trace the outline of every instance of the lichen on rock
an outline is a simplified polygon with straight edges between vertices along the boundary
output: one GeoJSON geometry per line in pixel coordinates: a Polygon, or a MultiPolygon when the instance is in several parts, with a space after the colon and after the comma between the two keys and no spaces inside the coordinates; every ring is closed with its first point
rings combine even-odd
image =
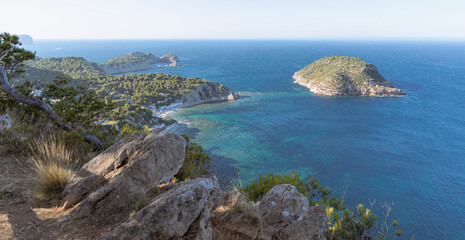
{"type": "Polygon", "coordinates": [[[198,178],[198,179],[177,183],[167,191],[155,197],[148,206],[144,208],[126,221],[104,236],[103,240],[116,239],[195,239],[199,240],[208,239],[212,239],[212,226],[210,220],[211,211],[219,202],[221,198],[221,191],[215,178],[198,178]]]}

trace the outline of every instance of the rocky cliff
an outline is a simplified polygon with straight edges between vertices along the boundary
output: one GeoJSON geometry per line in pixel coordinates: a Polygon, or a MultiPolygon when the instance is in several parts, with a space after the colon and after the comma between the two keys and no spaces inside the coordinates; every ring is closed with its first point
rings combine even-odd
{"type": "Polygon", "coordinates": [[[380,74],[375,66],[359,58],[353,57],[337,56],[321,58],[301,70],[295,73],[293,77],[296,83],[307,87],[312,92],[320,95],[339,96],[400,96],[405,95],[401,90],[396,88],[380,74]]]}
{"type": "Polygon", "coordinates": [[[181,100],[182,102],[182,107],[188,107],[200,104],[206,103],[235,100],[239,98],[239,95],[237,94],[229,88],[222,85],[214,82],[206,81],[190,92],[183,95],[181,100]]]}
{"type": "Polygon", "coordinates": [[[167,54],[166,54],[161,57],[160,56],[160,61],[163,62],[170,63],[168,62],[175,63],[173,62],[178,62],[180,61],[178,57],[172,53],[171,52],[167,54]]]}

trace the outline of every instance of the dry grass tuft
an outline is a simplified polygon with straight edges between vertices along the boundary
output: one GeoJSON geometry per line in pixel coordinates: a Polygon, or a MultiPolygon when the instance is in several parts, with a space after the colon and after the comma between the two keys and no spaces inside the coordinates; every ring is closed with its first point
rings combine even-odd
{"type": "Polygon", "coordinates": [[[36,196],[40,199],[46,200],[54,197],[58,197],[65,186],[72,177],[74,173],[73,168],[76,162],[73,158],[72,152],[61,142],[56,141],[56,139],[52,137],[53,138],[38,139],[34,139],[31,147],[32,151],[29,155],[32,163],[32,170],[37,174],[36,185],[36,196]]]}
{"type": "Polygon", "coordinates": [[[229,211],[234,215],[239,214],[244,214],[245,218],[252,224],[256,226],[258,226],[261,222],[261,217],[259,213],[254,209],[254,207],[245,202],[235,202],[232,206],[229,211]]]}

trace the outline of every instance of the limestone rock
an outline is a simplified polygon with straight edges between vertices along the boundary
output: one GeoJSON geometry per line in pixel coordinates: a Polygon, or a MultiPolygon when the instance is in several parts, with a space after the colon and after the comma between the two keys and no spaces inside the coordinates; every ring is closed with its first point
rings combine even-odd
{"type": "Polygon", "coordinates": [[[212,239],[212,227],[210,221],[211,210],[217,205],[221,197],[221,191],[218,186],[216,179],[199,178],[197,179],[178,183],[169,190],[155,197],[149,205],[141,210],[125,222],[104,236],[104,240],[115,239],[194,239],[205,240],[212,239]]]}
{"type": "Polygon", "coordinates": [[[310,207],[308,199],[293,186],[288,184],[282,184],[274,187],[266,194],[260,202],[259,207],[264,222],[271,227],[274,231],[273,235],[277,235],[282,239],[325,239],[324,233],[328,229],[326,213],[326,208],[323,206],[318,206],[310,207]]]}
{"type": "Polygon", "coordinates": [[[243,240],[252,239],[266,240],[283,239],[293,239],[297,240],[308,239],[314,240],[326,239],[325,232],[328,231],[327,219],[325,206],[318,206],[310,207],[308,199],[293,186],[286,184],[274,186],[263,198],[258,204],[248,203],[239,196],[236,202],[240,202],[240,207],[231,208],[232,205],[230,200],[236,196],[231,194],[223,196],[222,204],[215,210],[213,220],[216,230],[225,236],[235,239],[243,240]]]}
{"type": "Polygon", "coordinates": [[[163,62],[180,62],[179,58],[174,54],[170,52],[166,54],[161,57],[160,56],[160,61],[163,62]]]}
{"type": "Polygon", "coordinates": [[[175,134],[158,134],[136,133],[115,144],[83,166],[66,186],[62,194],[64,201],[64,210],[79,204],[69,213],[73,216],[86,216],[92,214],[99,214],[103,215],[115,213],[128,209],[139,197],[146,194],[149,190],[163,182],[169,181],[172,177],[182,166],[185,153],[185,139],[175,134]]]}
{"type": "Polygon", "coordinates": [[[221,85],[217,83],[207,81],[207,82],[203,83],[195,89],[188,93],[183,95],[182,100],[182,107],[188,107],[200,104],[207,103],[226,101],[230,101],[238,99],[239,95],[234,92],[229,88],[221,85]]]}
{"type": "Polygon", "coordinates": [[[312,92],[320,95],[339,96],[352,96],[356,95],[363,96],[400,96],[405,95],[401,90],[396,88],[380,74],[375,66],[359,58],[354,57],[336,56],[322,58],[316,61],[295,73],[293,77],[296,83],[307,87],[312,92]]]}
{"type": "Polygon", "coordinates": [[[10,114],[3,114],[5,115],[0,115],[0,132],[4,130],[7,130],[11,128],[12,127],[11,123],[11,119],[9,115],[10,114]]]}

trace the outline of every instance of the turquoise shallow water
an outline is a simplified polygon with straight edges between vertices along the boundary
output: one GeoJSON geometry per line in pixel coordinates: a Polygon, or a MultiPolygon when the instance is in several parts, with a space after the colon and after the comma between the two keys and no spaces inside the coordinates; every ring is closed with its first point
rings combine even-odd
{"type": "Polygon", "coordinates": [[[179,56],[184,66],[177,68],[156,68],[142,72],[158,72],[203,78],[221,83],[241,93],[243,97],[236,102],[203,105],[181,110],[173,116],[179,120],[188,120],[192,125],[185,131],[212,154],[212,167],[225,187],[238,171],[243,182],[254,178],[260,173],[274,172],[285,173],[295,170],[306,178],[314,174],[338,196],[347,186],[346,201],[351,207],[360,202],[368,205],[369,200],[394,202],[393,217],[399,220],[408,235],[414,234],[416,239],[465,239],[465,43],[453,42],[354,42],[286,41],[148,41],[37,41],[33,48],[41,57],[64,56],[82,56],[92,61],[104,61],[136,50],[150,52],[158,56],[171,51],[179,56]],[[294,84],[292,80],[293,73],[316,59],[331,55],[347,55],[360,57],[377,66],[381,74],[409,95],[399,98],[353,97],[328,97],[312,95],[306,88],[294,84]]]}

